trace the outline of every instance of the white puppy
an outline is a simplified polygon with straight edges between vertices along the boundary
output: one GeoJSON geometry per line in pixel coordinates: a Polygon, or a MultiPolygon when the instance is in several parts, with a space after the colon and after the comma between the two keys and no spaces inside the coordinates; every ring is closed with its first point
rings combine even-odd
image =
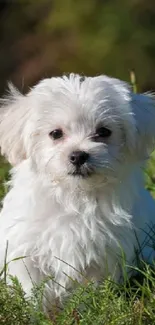
{"type": "Polygon", "coordinates": [[[51,280],[47,284],[48,298],[62,297],[73,285],[71,278],[81,282],[86,277],[98,282],[109,273],[118,281],[121,275],[122,252],[123,250],[128,264],[135,263],[135,251],[141,246],[144,258],[150,258],[152,251],[145,239],[147,233],[151,234],[152,226],[155,222],[155,205],[148,192],[144,189],[143,172],[144,162],[153,148],[155,136],[155,100],[150,96],[133,94],[129,86],[124,82],[104,76],[83,78],[78,75],[72,74],[68,77],[46,79],[37,84],[27,95],[23,96],[11,86],[11,93],[7,99],[2,100],[0,131],[0,144],[2,152],[14,167],[11,173],[10,189],[4,200],[0,218],[0,264],[3,268],[6,243],[8,239],[8,248],[7,261],[26,256],[25,258],[9,263],[9,273],[17,276],[21,282],[25,291],[30,294],[33,282],[38,284],[47,276],[54,276],[56,283],[51,280]]]}

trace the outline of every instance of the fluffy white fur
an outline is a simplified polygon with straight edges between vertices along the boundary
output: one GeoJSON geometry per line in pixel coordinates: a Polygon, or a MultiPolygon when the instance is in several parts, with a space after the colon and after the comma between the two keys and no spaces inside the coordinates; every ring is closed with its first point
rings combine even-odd
{"type": "Polygon", "coordinates": [[[135,249],[139,250],[139,244],[143,249],[142,254],[146,259],[152,257],[152,250],[145,241],[146,233],[150,232],[155,221],[155,205],[148,192],[144,189],[143,172],[144,164],[146,159],[153,148],[155,136],[155,99],[147,95],[134,95],[127,84],[118,80],[104,76],[82,78],[78,75],[72,74],[68,77],[46,79],[41,81],[24,96],[11,86],[10,96],[2,100],[0,119],[0,144],[2,152],[14,167],[11,172],[10,189],[4,200],[0,218],[0,266],[3,267],[7,239],[9,244],[7,258],[9,265],[9,273],[17,276],[21,282],[26,293],[30,294],[33,283],[39,283],[47,276],[54,276],[56,282],[49,280],[46,286],[46,293],[50,302],[57,297],[62,298],[74,286],[69,277],[82,282],[87,277],[97,282],[101,280],[109,273],[118,281],[121,276],[122,249],[126,255],[127,264],[135,264],[135,249]],[[85,177],[72,175],[74,168],[69,160],[70,153],[77,150],[86,151],[90,155],[87,163],[82,166],[85,177]],[[95,142],[94,137],[98,125],[108,127],[112,132],[111,136],[103,141],[95,142]],[[49,135],[51,131],[60,128],[64,131],[63,138],[52,140],[49,135]],[[27,256],[17,262],[12,259],[27,256]],[[87,177],[87,171],[92,171],[91,175],[87,177]]]}

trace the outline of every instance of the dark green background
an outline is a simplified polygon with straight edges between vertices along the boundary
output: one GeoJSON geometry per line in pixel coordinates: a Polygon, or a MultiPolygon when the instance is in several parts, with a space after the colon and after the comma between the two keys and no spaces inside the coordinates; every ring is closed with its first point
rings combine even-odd
{"type": "Polygon", "coordinates": [[[0,93],[4,92],[7,80],[12,80],[19,89],[25,91],[41,78],[53,75],[60,75],[71,71],[90,75],[94,75],[103,73],[129,81],[129,70],[135,69],[139,86],[139,90],[155,90],[155,0],[4,0],[0,0],[0,93]]]}

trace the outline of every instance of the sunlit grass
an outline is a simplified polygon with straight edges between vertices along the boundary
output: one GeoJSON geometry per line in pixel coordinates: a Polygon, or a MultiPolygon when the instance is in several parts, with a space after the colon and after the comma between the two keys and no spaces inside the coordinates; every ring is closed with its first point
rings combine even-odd
{"type": "Polygon", "coordinates": [[[64,307],[64,309],[54,315],[54,321],[51,321],[43,314],[41,305],[43,288],[34,288],[31,299],[26,297],[21,286],[16,278],[12,278],[12,281],[10,285],[6,285],[5,281],[0,281],[0,324],[11,325],[29,325],[33,324],[48,325],[50,324],[67,325],[79,324],[88,325],[151,325],[155,324],[155,273],[151,267],[145,264],[142,270],[138,272],[139,277],[135,278],[131,281],[126,281],[121,284],[117,284],[110,280],[110,278],[106,280],[97,287],[92,283],[90,282],[85,285],[79,285],[77,289],[72,295],[64,307]]]}

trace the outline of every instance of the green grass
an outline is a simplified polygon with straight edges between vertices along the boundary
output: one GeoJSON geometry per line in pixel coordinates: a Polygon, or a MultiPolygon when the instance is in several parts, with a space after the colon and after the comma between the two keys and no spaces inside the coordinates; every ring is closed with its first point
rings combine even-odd
{"type": "MultiPolygon", "coordinates": [[[[67,302],[64,309],[55,315],[54,321],[49,320],[42,311],[42,307],[43,286],[34,289],[31,298],[27,298],[24,293],[20,284],[16,278],[10,278],[10,285],[6,284],[6,279],[0,281],[0,324],[11,325],[59,325],[118,325],[155,325],[155,269],[145,264],[138,272],[136,277],[129,281],[126,277],[121,285],[116,284],[109,279],[106,280],[96,288],[93,283],[88,283],[84,285],[80,285],[67,302]]],[[[155,198],[155,152],[150,161],[146,172],[147,178],[147,187],[155,198]]],[[[8,174],[9,166],[2,157],[0,163],[0,200],[6,192],[4,181],[8,179],[8,174]]]]}
{"type": "Polygon", "coordinates": [[[6,162],[6,160],[2,157],[0,155],[0,201],[2,200],[5,194],[7,189],[6,188],[5,182],[8,180],[9,176],[8,171],[9,171],[9,167],[10,167],[8,162],[6,162]]]}
{"type": "Polygon", "coordinates": [[[10,285],[6,285],[5,281],[0,281],[0,324],[11,325],[30,325],[34,324],[39,325],[48,325],[52,324],[65,325],[81,324],[86,325],[137,325],[151,325],[155,324],[155,273],[149,266],[145,265],[143,271],[139,272],[140,278],[139,280],[135,278],[132,283],[124,280],[123,284],[119,285],[113,282],[109,279],[106,280],[97,287],[95,287],[93,283],[87,283],[87,285],[80,285],[68,301],[65,306],[64,310],[55,315],[53,323],[43,314],[41,306],[42,298],[42,290],[36,287],[33,293],[31,299],[26,298],[21,286],[16,278],[12,278],[12,282],[10,285]]]}

